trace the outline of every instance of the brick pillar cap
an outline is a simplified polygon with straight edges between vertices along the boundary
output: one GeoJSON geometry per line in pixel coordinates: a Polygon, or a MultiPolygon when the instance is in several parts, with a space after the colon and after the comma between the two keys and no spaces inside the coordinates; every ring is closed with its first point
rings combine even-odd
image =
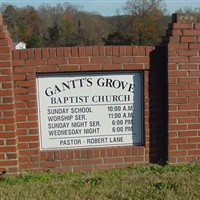
{"type": "Polygon", "coordinates": [[[195,13],[175,13],[173,14],[172,15],[172,23],[196,23],[198,21],[197,14],[195,13]]]}

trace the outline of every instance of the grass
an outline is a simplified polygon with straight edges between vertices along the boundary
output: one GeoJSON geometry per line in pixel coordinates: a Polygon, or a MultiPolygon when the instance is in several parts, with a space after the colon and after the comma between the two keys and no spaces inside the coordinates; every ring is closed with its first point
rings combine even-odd
{"type": "Polygon", "coordinates": [[[163,200],[167,199],[168,200],[200,200],[200,163],[192,163],[185,165],[167,166],[152,165],[144,167],[145,166],[137,166],[133,165],[125,169],[119,169],[104,171],[83,172],[58,174],[50,172],[48,173],[24,173],[17,177],[7,177],[3,180],[0,181],[0,200],[67,200],[65,199],[76,200],[98,200],[102,199],[124,200],[135,199],[139,200],[144,199],[153,200],[157,199],[163,200]]]}

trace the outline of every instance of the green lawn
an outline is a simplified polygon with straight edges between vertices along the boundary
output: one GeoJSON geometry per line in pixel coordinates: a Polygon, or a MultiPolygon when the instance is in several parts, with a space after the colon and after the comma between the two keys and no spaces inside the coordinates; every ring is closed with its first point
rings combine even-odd
{"type": "Polygon", "coordinates": [[[153,200],[158,199],[163,200],[167,199],[174,200],[178,199],[183,200],[200,200],[200,163],[190,163],[192,164],[184,165],[170,166],[168,165],[164,166],[152,165],[144,167],[140,166],[131,166],[125,169],[119,169],[104,171],[69,173],[62,174],[50,173],[25,173],[17,177],[7,177],[3,180],[0,181],[0,200],[54,200],[62,200],[71,199],[82,200],[89,199],[87,200],[112,199],[114,200],[137,199],[153,200]]]}

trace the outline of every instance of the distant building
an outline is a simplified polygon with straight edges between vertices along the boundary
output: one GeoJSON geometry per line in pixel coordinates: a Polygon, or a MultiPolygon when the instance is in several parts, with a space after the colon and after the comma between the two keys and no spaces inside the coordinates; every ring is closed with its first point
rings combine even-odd
{"type": "Polygon", "coordinates": [[[26,43],[22,42],[14,42],[13,45],[13,49],[26,49],[26,43]]]}

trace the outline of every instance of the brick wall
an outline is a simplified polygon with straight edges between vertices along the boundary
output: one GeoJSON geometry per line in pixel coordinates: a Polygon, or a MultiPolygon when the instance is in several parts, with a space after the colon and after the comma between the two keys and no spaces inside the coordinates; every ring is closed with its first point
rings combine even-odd
{"type": "Polygon", "coordinates": [[[125,167],[133,163],[149,163],[149,149],[150,147],[149,136],[149,77],[150,59],[149,54],[153,49],[153,47],[120,46],[114,47],[108,47],[100,46],[98,47],[47,48],[41,49],[13,50],[14,87],[16,103],[16,120],[18,143],[18,152],[19,166],[20,170],[24,170],[45,171],[53,168],[56,171],[66,171],[91,170],[125,167]],[[112,70],[144,70],[144,83],[145,87],[144,91],[145,95],[145,146],[114,147],[106,148],[82,149],[47,151],[39,151],[38,125],[37,106],[36,82],[35,78],[37,73],[56,72],[79,72],[79,73],[87,71],[109,71],[112,70]]]}
{"type": "Polygon", "coordinates": [[[14,87],[13,77],[12,58],[12,41],[9,36],[7,29],[3,24],[2,16],[0,14],[0,172],[4,171],[8,171],[11,173],[18,173],[17,150],[17,142],[16,129],[15,108],[14,87]]]}
{"type": "MultiPolygon", "coordinates": [[[[62,172],[86,170],[100,170],[124,167],[134,163],[144,164],[151,163],[164,163],[169,160],[169,163],[186,162],[199,159],[200,140],[199,131],[199,106],[198,102],[199,98],[199,58],[200,24],[196,23],[185,23],[179,21],[179,15],[174,15],[173,20],[167,31],[167,35],[160,46],[153,47],[145,46],[103,46],[81,47],[49,48],[43,48],[19,50],[11,50],[12,41],[10,38],[6,28],[0,19],[0,81],[0,90],[1,94],[0,101],[1,110],[0,117],[1,124],[0,125],[0,172],[5,170],[11,174],[15,174],[25,170],[32,171],[44,171],[53,170],[58,172],[62,172]],[[113,147],[86,149],[53,150],[44,151],[40,151],[39,146],[37,101],[36,86],[36,76],[38,73],[59,72],[74,72],[79,73],[83,72],[116,71],[127,71],[142,71],[144,75],[144,145],[139,146],[113,147]]],[[[181,20],[186,20],[182,16],[181,20]]]]}
{"type": "Polygon", "coordinates": [[[169,24],[168,34],[167,38],[168,44],[168,102],[169,111],[168,140],[168,149],[169,163],[186,163],[192,161],[199,160],[200,156],[200,82],[200,23],[198,23],[195,15],[191,16],[181,14],[173,15],[173,23],[169,24]]]}

